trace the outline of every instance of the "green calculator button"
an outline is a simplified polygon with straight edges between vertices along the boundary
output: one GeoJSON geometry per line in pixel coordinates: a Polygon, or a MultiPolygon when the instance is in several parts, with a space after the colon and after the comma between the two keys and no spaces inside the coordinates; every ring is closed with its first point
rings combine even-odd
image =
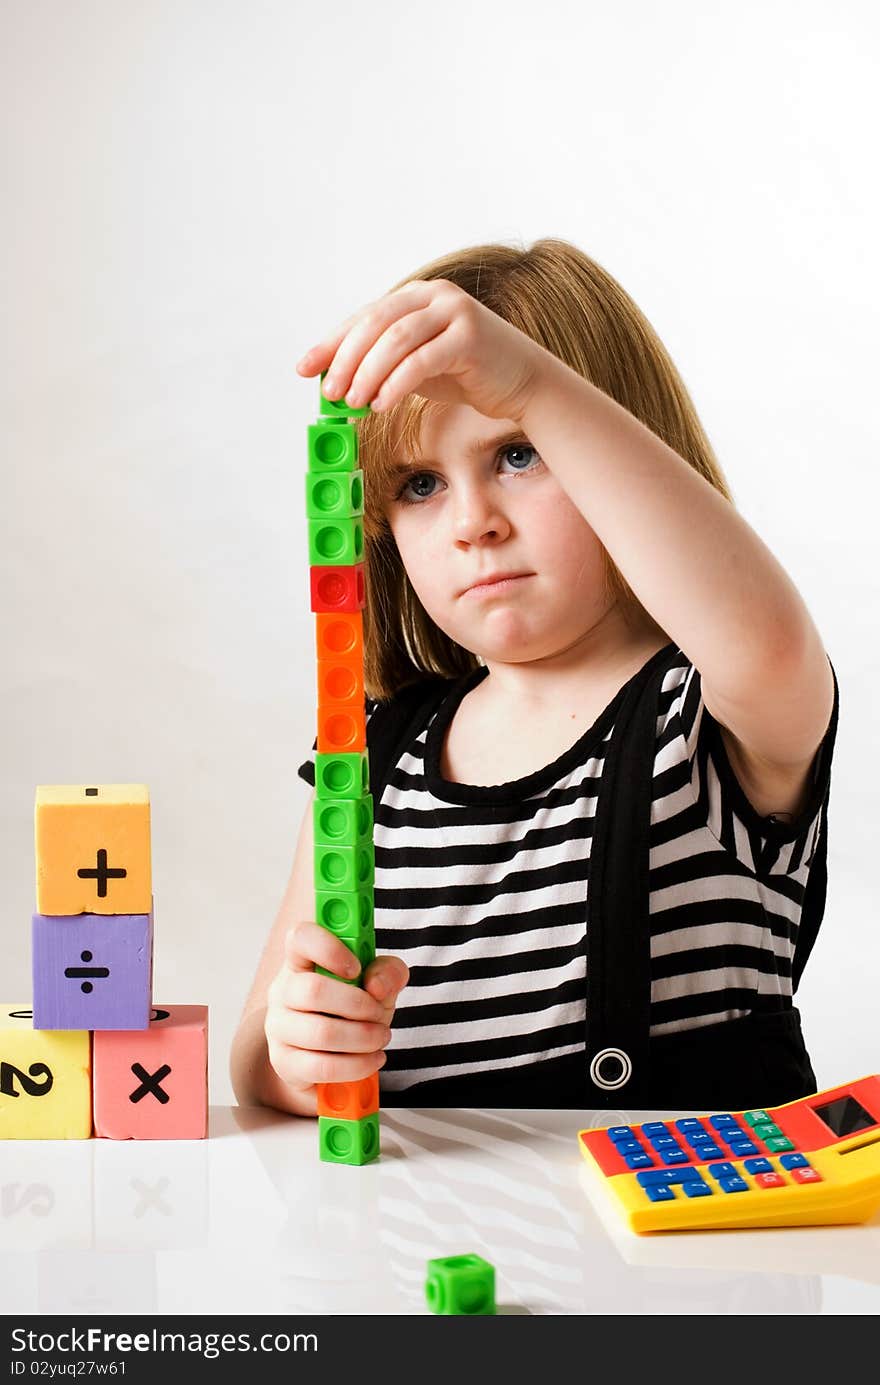
{"type": "Polygon", "coordinates": [[[768,1139],[782,1136],[783,1132],[775,1123],[771,1122],[763,1124],[757,1125],[753,1128],[753,1133],[755,1137],[766,1141],[768,1139]]]}
{"type": "Polygon", "coordinates": [[[786,1137],[783,1136],[774,1138],[772,1137],[765,1141],[767,1149],[771,1152],[778,1153],[794,1150],[795,1146],[791,1140],[786,1137]]]}
{"type": "Polygon", "coordinates": [[[744,1113],[744,1119],[750,1126],[773,1123],[767,1111],[761,1109],[750,1111],[744,1113]]]}

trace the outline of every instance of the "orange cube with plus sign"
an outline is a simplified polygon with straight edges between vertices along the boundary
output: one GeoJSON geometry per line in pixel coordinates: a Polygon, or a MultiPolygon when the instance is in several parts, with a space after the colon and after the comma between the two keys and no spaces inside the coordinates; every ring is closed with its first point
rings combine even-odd
{"type": "Polygon", "coordinates": [[[147,915],[152,910],[150,807],[148,788],[144,784],[38,785],[35,800],[36,902],[39,915],[70,916],[86,913],[102,915],[147,915]]]}

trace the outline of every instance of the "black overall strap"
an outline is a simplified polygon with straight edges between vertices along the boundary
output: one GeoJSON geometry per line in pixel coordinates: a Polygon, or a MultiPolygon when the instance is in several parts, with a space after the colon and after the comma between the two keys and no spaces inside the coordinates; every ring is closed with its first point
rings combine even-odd
{"type": "MultiPolygon", "coordinates": [[[[830,776],[817,829],[818,837],[812,857],[792,964],[792,990],[796,992],[807,960],[815,942],[824,913],[827,891],[827,858],[828,808],[830,797],[830,776]]],[[[831,756],[836,738],[839,713],[839,690],[836,675],[832,664],[832,675],[834,683],[834,699],[832,712],[823,750],[826,758],[831,756]]],[[[824,771],[824,765],[817,764],[815,773],[817,780],[824,771]]]]}
{"type": "Polygon", "coordinates": [[[627,686],[613,728],[604,763],[593,829],[587,904],[587,1014],[586,1037],[587,1099],[589,1106],[634,1105],[636,1096],[650,1088],[649,1030],[650,1026],[651,970],[649,906],[649,834],[659,692],[676,646],[667,645],[653,656],[627,686]]]}
{"type": "Polygon", "coordinates": [[[404,688],[390,700],[377,702],[371,715],[368,730],[369,791],[373,798],[374,814],[377,809],[389,777],[408,744],[418,733],[431,714],[454,685],[455,680],[428,676],[404,688]]]}

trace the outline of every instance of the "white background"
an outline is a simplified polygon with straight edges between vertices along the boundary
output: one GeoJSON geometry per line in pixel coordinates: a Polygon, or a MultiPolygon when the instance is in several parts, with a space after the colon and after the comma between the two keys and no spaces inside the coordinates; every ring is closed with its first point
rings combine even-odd
{"type": "Polygon", "coordinates": [[[327,330],[430,258],[468,244],[558,236],[576,243],[614,275],[645,311],[680,368],[742,512],[792,575],[817,622],[841,683],[841,717],[831,796],[828,910],[799,998],[820,1087],[880,1069],[877,1032],[878,670],[877,468],[878,214],[876,165],[878,12],[872,3],[585,3],[447,0],[438,8],[386,0],[325,6],[268,0],[2,0],[0,93],[3,109],[2,282],[2,878],[0,1001],[30,999],[30,920],[34,905],[32,797],[37,783],[147,782],[152,795],[156,1001],[211,1006],[211,1102],[232,1102],[227,1050],[260,949],[282,894],[308,789],[294,773],[314,741],[314,651],[303,489],[305,427],[316,415],[318,388],[295,375],[295,361],[327,330]]]}

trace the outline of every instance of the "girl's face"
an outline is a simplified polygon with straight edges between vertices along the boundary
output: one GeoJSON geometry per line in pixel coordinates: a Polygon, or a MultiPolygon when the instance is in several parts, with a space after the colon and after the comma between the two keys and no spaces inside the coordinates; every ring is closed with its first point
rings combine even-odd
{"type": "Polygon", "coordinates": [[[419,459],[398,458],[403,467],[393,484],[385,510],[407,574],[426,612],[454,641],[488,661],[516,662],[548,657],[570,648],[603,617],[611,602],[605,591],[602,549],[596,535],[515,423],[483,416],[466,404],[453,404],[423,418],[419,459]],[[501,573],[518,575],[515,581],[468,591],[474,584],[501,573]]]}

